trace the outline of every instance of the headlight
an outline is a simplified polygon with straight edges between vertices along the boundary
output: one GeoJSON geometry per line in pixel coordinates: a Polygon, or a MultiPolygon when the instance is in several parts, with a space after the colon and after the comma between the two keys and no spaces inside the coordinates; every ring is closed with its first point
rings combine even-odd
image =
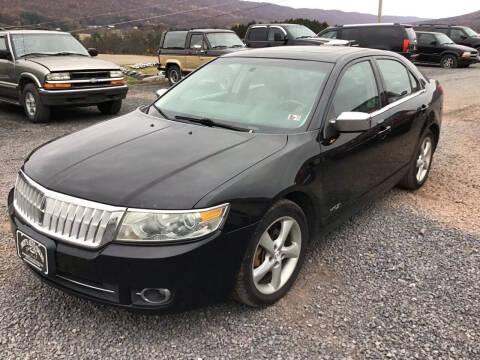
{"type": "Polygon", "coordinates": [[[46,79],[48,81],[59,81],[70,80],[70,74],[67,72],[61,72],[59,73],[51,73],[47,74],[46,79]]]}
{"type": "Polygon", "coordinates": [[[158,211],[128,210],[123,219],[116,240],[119,241],[127,241],[160,242],[184,240],[192,239],[204,236],[217,230],[223,223],[227,213],[228,208],[228,204],[224,204],[213,208],[199,210],[177,211],[158,211]]]}
{"type": "Polygon", "coordinates": [[[123,77],[123,75],[122,71],[118,70],[114,70],[116,71],[110,71],[110,77],[113,78],[118,78],[123,77]]]}

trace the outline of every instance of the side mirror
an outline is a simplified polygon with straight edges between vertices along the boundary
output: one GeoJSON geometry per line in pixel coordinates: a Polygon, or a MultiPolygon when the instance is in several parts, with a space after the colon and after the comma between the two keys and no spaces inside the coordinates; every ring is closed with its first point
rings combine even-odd
{"type": "Polygon", "coordinates": [[[159,89],[156,91],[156,95],[158,99],[159,98],[165,94],[168,90],[169,89],[161,88],[163,89],[159,89]]]}
{"type": "Polygon", "coordinates": [[[368,130],[371,128],[371,115],[367,113],[359,112],[342,112],[335,120],[330,120],[330,124],[334,126],[337,131],[342,132],[360,132],[368,130]]]}
{"type": "Polygon", "coordinates": [[[200,50],[202,49],[202,45],[198,44],[196,44],[191,47],[196,50],[200,50]]]}
{"type": "Polygon", "coordinates": [[[4,50],[0,50],[0,59],[7,60],[12,60],[12,58],[11,54],[9,50],[3,49],[4,50]]]}
{"type": "Polygon", "coordinates": [[[467,38],[467,36],[463,35],[461,35],[461,39],[464,40],[468,39],[467,38]]]}
{"type": "Polygon", "coordinates": [[[436,46],[437,45],[437,41],[433,40],[435,41],[431,41],[430,45],[436,46]]]}
{"type": "Polygon", "coordinates": [[[95,57],[98,55],[98,51],[94,48],[90,48],[89,47],[88,52],[90,55],[90,56],[95,57]]]}

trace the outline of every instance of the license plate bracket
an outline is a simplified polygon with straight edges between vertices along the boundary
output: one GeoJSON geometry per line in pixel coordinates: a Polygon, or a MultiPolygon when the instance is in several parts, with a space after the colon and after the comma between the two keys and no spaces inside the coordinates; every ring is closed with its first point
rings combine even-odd
{"type": "Polygon", "coordinates": [[[34,238],[18,230],[16,232],[16,239],[17,255],[36,270],[45,275],[51,274],[54,266],[53,255],[53,249],[48,250],[50,246],[34,238]]]}

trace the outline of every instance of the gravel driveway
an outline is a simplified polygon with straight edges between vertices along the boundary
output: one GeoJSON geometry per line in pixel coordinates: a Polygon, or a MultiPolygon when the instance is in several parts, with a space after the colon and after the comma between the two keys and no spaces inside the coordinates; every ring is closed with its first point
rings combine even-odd
{"type": "MultiPolygon", "coordinates": [[[[361,358],[480,359],[480,152],[478,148],[480,136],[480,65],[468,69],[446,70],[434,67],[422,67],[423,71],[443,84],[446,96],[442,135],[429,180],[422,190],[412,193],[395,189],[366,208],[328,236],[314,241],[297,284],[287,296],[274,306],[257,310],[247,308],[230,301],[178,314],[147,316],[96,304],[72,297],[42,284],[27,271],[17,257],[7,221],[5,199],[23,159],[33,148],[50,139],[106,119],[94,109],[59,110],[51,124],[35,125],[26,122],[20,108],[0,104],[0,262],[0,358],[79,358],[240,359],[354,359],[361,358]]],[[[152,99],[156,84],[132,87],[122,112],[126,112],[152,99]]]]}

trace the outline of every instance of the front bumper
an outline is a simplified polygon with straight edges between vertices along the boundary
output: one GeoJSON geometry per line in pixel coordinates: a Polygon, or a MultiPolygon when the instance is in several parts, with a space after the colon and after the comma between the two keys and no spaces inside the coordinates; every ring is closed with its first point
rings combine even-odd
{"type": "Polygon", "coordinates": [[[128,91],[128,85],[119,85],[117,86],[103,87],[79,89],[59,90],[47,90],[41,87],[39,90],[40,97],[43,104],[51,106],[73,106],[92,105],[110,101],[124,99],[128,91]]]}
{"type": "Polygon", "coordinates": [[[168,308],[182,309],[194,305],[215,301],[231,293],[235,278],[256,224],[227,233],[218,233],[210,237],[194,242],[175,245],[138,245],[111,243],[99,249],[91,250],[67,244],[48,237],[36,231],[14,214],[13,190],[9,196],[8,207],[13,235],[18,230],[34,239],[55,249],[53,255],[54,261],[52,274],[44,275],[27,265],[43,282],[69,293],[98,302],[134,309],[157,310],[168,308]],[[159,305],[146,302],[139,294],[143,289],[156,288],[168,289],[172,294],[170,302],[159,305]]]}

